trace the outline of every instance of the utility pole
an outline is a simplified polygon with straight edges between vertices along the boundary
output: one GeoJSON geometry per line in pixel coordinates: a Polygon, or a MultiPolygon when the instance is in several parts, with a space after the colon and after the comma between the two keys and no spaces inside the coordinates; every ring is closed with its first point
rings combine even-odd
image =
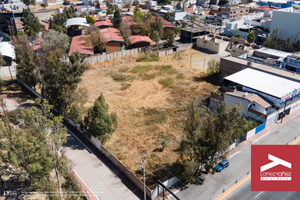
{"type": "Polygon", "coordinates": [[[137,158],[142,158],[143,159],[142,163],[143,161],[143,164],[141,168],[142,168],[143,174],[144,189],[144,200],[146,200],[146,189],[145,185],[146,187],[145,182],[145,169],[144,162],[145,158],[143,158],[149,154],[145,154],[140,156],[137,158]]]}

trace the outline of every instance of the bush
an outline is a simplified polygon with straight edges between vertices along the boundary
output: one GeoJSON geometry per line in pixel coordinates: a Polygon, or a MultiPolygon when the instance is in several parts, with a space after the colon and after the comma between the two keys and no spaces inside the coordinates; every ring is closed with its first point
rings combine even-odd
{"type": "Polygon", "coordinates": [[[215,93],[221,95],[222,94],[220,90],[217,89],[213,91],[215,93]]]}
{"type": "Polygon", "coordinates": [[[138,65],[136,66],[129,72],[134,73],[140,73],[149,71],[152,67],[151,65],[138,65]]]}
{"type": "Polygon", "coordinates": [[[150,80],[156,78],[156,74],[152,73],[154,74],[143,73],[145,74],[141,74],[142,81],[143,80],[150,80]]]}
{"type": "Polygon", "coordinates": [[[177,74],[179,72],[175,69],[171,69],[167,71],[167,74],[172,75],[177,74]]]}
{"type": "Polygon", "coordinates": [[[125,90],[129,88],[131,85],[132,84],[126,83],[122,83],[121,86],[121,90],[125,90]]]}
{"type": "Polygon", "coordinates": [[[157,66],[154,68],[161,71],[165,71],[169,70],[174,66],[168,65],[163,65],[159,66],[157,66]]]}
{"type": "Polygon", "coordinates": [[[124,81],[125,80],[127,76],[125,74],[118,72],[115,71],[111,73],[111,77],[116,81],[124,81]]]}
{"type": "Polygon", "coordinates": [[[160,58],[156,56],[154,57],[150,57],[149,55],[149,57],[146,55],[142,55],[144,56],[140,56],[139,59],[138,57],[136,61],[139,62],[152,62],[159,61],[160,58]]]}
{"type": "Polygon", "coordinates": [[[162,146],[162,150],[164,150],[167,146],[167,144],[165,140],[164,141],[163,140],[161,144],[162,146]]]}
{"type": "Polygon", "coordinates": [[[174,87],[174,82],[173,78],[170,77],[165,79],[160,79],[159,82],[161,84],[165,87],[172,88],[174,87]]]}
{"type": "Polygon", "coordinates": [[[214,58],[212,61],[211,59],[208,63],[207,74],[210,76],[214,74],[215,73],[219,73],[220,62],[215,60],[214,58]]]}
{"type": "Polygon", "coordinates": [[[136,76],[134,75],[129,75],[128,77],[127,75],[126,81],[130,81],[131,82],[136,79],[136,76]]]}
{"type": "Polygon", "coordinates": [[[117,71],[122,72],[127,72],[129,68],[127,67],[122,67],[117,71]]]}
{"type": "Polygon", "coordinates": [[[176,78],[179,79],[183,79],[184,78],[184,74],[182,73],[180,73],[176,75],[176,78]]]}

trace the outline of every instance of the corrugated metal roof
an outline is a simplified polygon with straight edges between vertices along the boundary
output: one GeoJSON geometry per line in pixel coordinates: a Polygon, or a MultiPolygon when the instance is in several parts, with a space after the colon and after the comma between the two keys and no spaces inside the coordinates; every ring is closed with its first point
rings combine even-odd
{"type": "Polygon", "coordinates": [[[137,24],[133,21],[133,16],[124,16],[123,18],[122,16],[122,21],[123,23],[127,23],[129,26],[137,24]]]}
{"type": "Polygon", "coordinates": [[[78,17],[74,17],[76,18],[71,18],[67,20],[66,25],[67,26],[72,26],[76,25],[81,26],[91,26],[87,23],[86,18],[78,17]]]}
{"type": "Polygon", "coordinates": [[[107,42],[112,41],[124,41],[122,36],[119,30],[115,28],[107,28],[103,29],[100,29],[100,33],[104,36],[107,42]]]}
{"type": "Polygon", "coordinates": [[[279,98],[281,98],[286,95],[293,92],[295,89],[299,89],[300,87],[300,83],[283,78],[263,72],[249,68],[243,70],[224,78],[225,79],[239,84],[263,93],[279,98]]]}
{"type": "Polygon", "coordinates": [[[109,20],[109,16],[108,18],[107,16],[105,20],[99,20],[99,17],[94,17],[95,22],[94,26],[113,26],[113,25],[110,19],[109,20]]]}
{"type": "MultiPolygon", "coordinates": [[[[161,18],[163,22],[163,28],[175,28],[177,27],[163,18],[161,18]]],[[[153,17],[154,21],[156,18],[154,15],[153,17]]]]}
{"type": "Polygon", "coordinates": [[[14,47],[11,43],[7,42],[0,42],[0,54],[1,52],[2,56],[6,56],[11,58],[14,59],[15,59],[15,51],[14,47]]]}
{"type": "Polygon", "coordinates": [[[94,52],[93,47],[88,47],[84,45],[84,42],[83,37],[85,37],[84,35],[80,35],[78,36],[74,36],[72,39],[71,45],[70,46],[70,50],[68,54],[69,56],[74,52],[78,52],[82,54],[94,54],[94,52]]]}
{"type": "Polygon", "coordinates": [[[148,36],[134,35],[135,36],[130,36],[128,39],[131,44],[133,44],[141,42],[146,42],[150,43],[153,42],[148,36]]]}
{"type": "Polygon", "coordinates": [[[41,44],[43,41],[43,34],[41,34],[36,40],[34,44],[33,49],[36,51],[41,48],[42,48],[41,44]]]}

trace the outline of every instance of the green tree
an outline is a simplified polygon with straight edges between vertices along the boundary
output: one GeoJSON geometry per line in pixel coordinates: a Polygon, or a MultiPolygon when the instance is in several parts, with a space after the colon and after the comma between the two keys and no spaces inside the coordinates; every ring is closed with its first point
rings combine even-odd
{"type": "Polygon", "coordinates": [[[35,17],[34,13],[28,8],[24,9],[23,10],[21,20],[24,27],[24,31],[28,36],[32,37],[36,36],[36,34],[40,32],[40,25],[39,21],[37,17],[35,17]]]}
{"type": "Polygon", "coordinates": [[[195,16],[190,16],[190,20],[194,21],[196,18],[195,16]]]}
{"type": "Polygon", "coordinates": [[[75,100],[78,83],[81,81],[81,77],[87,69],[87,65],[84,61],[84,57],[83,57],[77,52],[72,54],[69,58],[69,62],[61,61],[66,58],[66,53],[61,49],[55,49],[57,50],[47,52],[47,55],[45,59],[45,64],[40,73],[41,75],[41,84],[42,88],[41,91],[44,98],[48,99],[51,104],[55,106],[56,110],[62,115],[66,113],[75,100]]]}
{"type": "Polygon", "coordinates": [[[171,17],[170,13],[166,13],[165,15],[165,19],[168,21],[170,21],[171,17]]]}
{"type": "Polygon", "coordinates": [[[107,16],[109,14],[113,14],[115,9],[115,6],[113,4],[109,4],[108,7],[107,14],[106,12],[107,16]]]}
{"type": "Polygon", "coordinates": [[[96,8],[100,9],[100,5],[99,0],[96,5],[96,8]]]}
{"type": "Polygon", "coordinates": [[[253,32],[250,32],[247,37],[247,41],[250,43],[253,43],[255,40],[255,36],[253,32]]]}
{"type": "Polygon", "coordinates": [[[53,19],[50,18],[49,23],[49,29],[51,29],[62,32],[62,31],[65,27],[65,24],[67,20],[68,19],[66,14],[64,13],[59,13],[53,17],[53,19]]]}
{"type": "Polygon", "coordinates": [[[95,53],[100,53],[104,51],[105,50],[106,42],[105,38],[99,31],[98,27],[91,26],[87,29],[86,33],[86,37],[83,38],[84,40],[85,45],[88,46],[93,47],[95,53]]]}
{"type": "Polygon", "coordinates": [[[176,6],[177,11],[178,10],[181,10],[181,2],[178,2],[176,6]]]}
{"type": "Polygon", "coordinates": [[[242,36],[240,34],[236,34],[234,37],[242,39],[242,36]]]}
{"type": "Polygon", "coordinates": [[[37,69],[37,59],[36,54],[33,48],[30,44],[28,39],[26,35],[16,35],[18,36],[12,37],[12,44],[14,45],[15,49],[16,56],[17,70],[17,78],[22,80],[23,81],[31,87],[35,88],[39,81],[36,69],[37,69]]]}
{"type": "Polygon", "coordinates": [[[28,7],[30,5],[34,4],[35,2],[35,0],[22,0],[23,3],[28,7]]]}
{"type": "Polygon", "coordinates": [[[0,76],[0,92],[2,92],[3,88],[6,84],[5,80],[3,80],[0,76]]]}
{"type": "Polygon", "coordinates": [[[158,0],[157,3],[159,5],[165,5],[169,3],[171,1],[169,0],[158,0]]]}
{"type": "Polygon", "coordinates": [[[172,29],[168,29],[165,33],[165,37],[167,38],[167,46],[169,47],[173,47],[174,45],[175,39],[175,35],[173,30],[172,29]]]}
{"type": "Polygon", "coordinates": [[[92,135],[97,138],[98,138],[101,143],[104,144],[110,137],[112,133],[117,127],[117,117],[116,113],[109,114],[107,113],[109,108],[108,104],[105,101],[103,94],[101,92],[101,94],[98,99],[96,99],[93,106],[88,109],[88,113],[84,120],[85,134],[88,136],[92,135]]]}
{"type": "Polygon", "coordinates": [[[95,22],[94,18],[89,15],[87,15],[86,18],[88,24],[95,24],[95,22]]]}
{"type": "Polygon", "coordinates": [[[46,9],[48,6],[48,4],[49,3],[45,2],[40,4],[41,6],[42,7],[46,9]]]}
{"type": "Polygon", "coordinates": [[[220,63],[220,62],[215,60],[214,58],[212,61],[211,59],[208,63],[207,74],[210,76],[214,74],[219,73],[220,63]]]}
{"type": "Polygon", "coordinates": [[[160,40],[162,35],[163,26],[163,22],[161,18],[157,14],[154,21],[150,23],[151,33],[152,33],[151,36],[152,40],[155,41],[157,46],[158,46],[160,40]]]}
{"type": "Polygon", "coordinates": [[[67,53],[69,49],[70,44],[68,35],[65,34],[54,30],[50,30],[52,31],[43,34],[43,39],[42,43],[43,51],[47,53],[47,52],[56,50],[57,49],[62,49],[64,53],[67,53]]]}
{"type": "Polygon", "coordinates": [[[180,149],[182,152],[182,159],[192,161],[194,162],[197,168],[193,168],[195,169],[204,167],[208,173],[220,159],[225,159],[227,151],[230,145],[242,134],[256,126],[255,122],[246,120],[242,115],[243,109],[242,105],[240,103],[233,107],[226,103],[220,105],[220,106],[213,109],[204,106],[198,98],[192,98],[188,105],[188,112],[187,119],[185,122],[185,130],[187,133],[187,137],[181,142],[180,149]]]}
{"type": "MultiPolygon", "coordinates": [[[[62,186],[61,181],[62,175],[68,173],[66,166],[71,163],[65,156],[62,146],[66,141],[67,133],[66,129],[62,127],[62,116],[54,116],[51,112],[52,106],[50,106],[46,100],[41,104],[40,99],[36,99],[35,106],[26,109],[20,108],[16,109],[16,114],[22,123],[18,128],[13,128],[14,125],[10,122],[10,118],[7,114],[2,122],[0,121],[1,154],[2,162],[18,167],[19,175],[20,173],[19,179],[24,179],[25,177],[29,177],[31,184],[31,189],[34,190],[43,192],[50,197],[52,192],[54,193],[59,192],[60,196],[60,199],[63,199],[63,193],[71,192],[70,188],[62,186]],[[54,170],[56,178],[51,175],[54,170]],[[60,152],[61,156],[58,155],[56,151],[60,152]]],[[[81,191],[79,187],[71,188],[77,192],[81,191]]],[[[73,185],[78,185],[77,181],[73,180],[73,185]]],[[[69,174],[70,177],[74,175],[69,174]]]]}
{"type": "Polygon", "coordinates": [[[119,9],[118,9],[116,10],[115,10],[113,18],[113,27],[116,28],[120,28],[120,25],[122,21],[122,18],[121,13],[119,9]]]}

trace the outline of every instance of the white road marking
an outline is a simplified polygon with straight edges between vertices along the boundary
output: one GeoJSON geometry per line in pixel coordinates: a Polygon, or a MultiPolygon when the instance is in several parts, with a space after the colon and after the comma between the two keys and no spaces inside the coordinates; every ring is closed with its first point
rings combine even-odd
{"type": "Polygon", "coordinates": [[[262,191],[257,195],[254,197],[256,198],[261,194],[264,192],[262,191]]]}
{"type": "Polygon", "coordinates": [[[240,152],[241,151],[238,151],[232,155],[227,159],[229,159],[240,152]]]}

